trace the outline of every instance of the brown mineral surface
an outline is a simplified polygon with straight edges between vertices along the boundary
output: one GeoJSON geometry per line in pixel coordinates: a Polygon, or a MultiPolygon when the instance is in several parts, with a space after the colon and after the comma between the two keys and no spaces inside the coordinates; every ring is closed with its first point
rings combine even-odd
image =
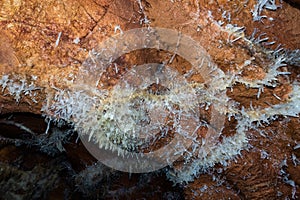
{"type": "MultiPolygon", "coordinates": [[[[264,1],[250,0],[246,1],[204,0],[82,0],[49,1],[21,0],[11,1],[1,0],[0,5],[0,169],[0,199],[186,199],[300,199],[300,120],[298,115],[300,100],[300,0],[283,1],[264,1]],[[164,28],[178,31],[200,44],[211,60],[229,81],[217,82],[215,88],[225,87],[224,92],[235,109],[228,107],[221,112],[227,115],[221,132],[215,141],[208,141],[205,137],[209,132],[207,127],[203,126],[196,131],[196,141],[213,145],[221,145],[239,132],[240,124],[251,123],[242,131],[248,142],[228,159],[224,157],[216,158],[212,166],[194,171],[186,170],[194,163],[204,164],[194,153],[187,162],[183,154],[173,165],[151,173],[135,174],[120,172],[105,166],[90,154],[82,143],[74,126],[80,119],[66,106],[68,102],[63,99],[61,108],[53,107],[47,109],[62,97],[70,97],[83,72],[82,67],[93,61],[93,52],[102,50],[98,46],[109,37],[142,27],[147,28],[164,28]],[[59,118],[66,115],[71,116],[66,123],[60,123],[59,118]],[[284,63],[273,72],[273,67],[282,59],[284,63]],[[172,167],[176,173],[173,178],[169,177],[172,171],[172,167]],[[194,177],[186,181],[177,177],[194,177]],[[254,19],[256,10],[259,20],[254,19]]],[[[178,72],[179,76],[186,76],[194,68],[184,57],[166,49],[147,48],[134,50],[115,59],[107,69],[100,75],[91,70],[87,72],[98,79],[93,86],[78,89],[86,91],[94,97],[94,90],[99,89],[110,91],[123,80],[122,77],[136,65],[147,63],[169,63],[170,68],[178,72]]],[[[135,97],[142,102],[147,98],[158,99],[172,91],[157,82],[150,85],[135,97]]],[[[175,123],[167,122],[171,118],[177,118],[176,114],[165,117],[165,128],[172,134],[156,141],[146,151],[157,149],[170,142],[177,129],[172,129],[175,123]]],[[[185,79],[196,90],[201,87],[208,90],[210,82],[199,71],[185,79]]],[[[197,108],[200,121],[209,121],[215,116],[211,105],[208,109],[203,106],[206,102],[200,102],[197,108]]],[[[214,97],[203,95],[203,100],[213,104],[223,102],[223,96],[217,96],[217,91],[214,97]]],[[[85,106],[84,97],[79,95],[80,105],[77,101],[74,107],[85,106]]],[[[180,103],[172,105],[175,111],[180,111],[180,103]]],[[[232,148],[239,145],[237,141],[231,141],[232,148]]],[[[133,104],[136,110],[141,108],[141,104],[133,104]]],[[[211,151],[206,157],[217,157],[211,151]]],[[[88,82],[93,82],[93,78],[84,78],[88,82]]],[[[222,151],[230,151],[231,148],[224,147],[222,151]]],[[[103,109],[103,115],[110,111],[103,109]]],[[[149,115],[157,114],[148,110],[149,115]]],[[[193,122],[186,122],[187,127],[193,122]]],[[[109,104],[114,101],[108,98],[109,104]]],[[[125,105],[129,99],[124,99],[125,105]]],[[[99,109],[96,104],[93,109],[99,109]]]]}

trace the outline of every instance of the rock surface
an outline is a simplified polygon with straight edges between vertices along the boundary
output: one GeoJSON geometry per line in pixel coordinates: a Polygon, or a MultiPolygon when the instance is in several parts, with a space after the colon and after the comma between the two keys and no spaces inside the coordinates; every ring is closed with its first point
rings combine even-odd
{"type": "MultiPolygon", "coordinates": [[[[2,118],[0,122],[1,134],[0,142],[1,174],[1,191],[6,199],[17,198],[33,199],[37,198],[77,198],[84,197],[110,199],[116,197],[122,199],[136,199],[144,197],[148,199],[168,198],[183,199],[299,199],[300,169],[300,150],[299,146],[300,128],[299,118],[280,116],[269,124],[247,132],[251,148],[242,151],[241,155],[228,162],[228,166],[217,165],[200,174],[193,182],[173,187],[162,172],[153,173],[149,175],[128,175],[113,171],[100,164],[95,164],[95,159],[88,154],[81,143],[75,143],[77,135],[67,127],[58,128],[52,125],[50,130],[51,136],[43,134],[47,127],[40,116],[12,114],[20,112],[41,115],[41,109],[51,92],[70,87],[78,75],[78,70],[94,48],[107,37],[130,29],[142,27],[158,27],[179,30],[200,43],[223,72],[238,73],[242,72],[242,77],[250,83],[266,77],[268,64],[270,60],[268,49],[277,50],[279,43],[288,53],[300,48],[300,13],[298,0],[292,4],[275,2],[281,6],[275,11],[263,9],[261,15],[268,16],[260,21],[254,21],[251,11],[257,2],[253,0],[242,2],[217,0],[211,1],[185,0],[181,1],[137,0],[114,0],[44,1],[28,0],[24,1],[0,1],[0,74],[19,84],[26,83],[27,90],[34,83],[29,96],[22,91],[16,103],[16,94],[2,85],[3,89],[0,100],[2,118]],[[256,28],[255,37],[269,38],[256,44],[238,38],[250,38],[256,28]],[[236,24],[236,27],[245,27],[245,31],[236,35],[226,27],[226,24],[236,24]],[[65,137],[67,142],[57,143],[55,137],[65,137]],[[245,61],[255,58],[255,65],[245,65],[245,61]],[[30,133],[25,127],[30,128],[34,134],[30,133]]],[[[245,108],[258,107],[267,108],[273,105],[287,102],[292,89],[291,83],[300,79],[299,63],[288,64],[280,69],[292,73],[287,76],[279,76],[277,87],[265,87],[261,97],[257,98],[258,89],[248,87],[240,82],[227,89],[227,95],[245,108]]],[[[156,52],[146,53],[142,51],[117,59],[117,64],[126,65],[167,59],[165,54],[159,56],[156,52]]],[[[236,124],[228,120],[222,134],[227,135],[235,134],[236,124]]],[[[188,65],[178,57],[177,65],[188,65]]],[[[179,170],[183,164],[179,162],[176,166],[179,170]]]]}

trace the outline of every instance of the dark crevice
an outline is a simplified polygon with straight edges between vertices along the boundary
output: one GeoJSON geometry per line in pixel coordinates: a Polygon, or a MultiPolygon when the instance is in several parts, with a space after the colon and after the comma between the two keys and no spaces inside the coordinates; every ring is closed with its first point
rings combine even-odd
{"type": "Polygon", "coordinates": [[[11,196],[17,196],[23,199],[142,199],[146,197],[148,199],[175,199],[179,200],[184,199],[184,194],[183,189],[179,186],[173,186],[172,182],[167,179],[163,170],[151,173],[137,174],[131,174],[117,171],[105,166],[91,157],[87,151],[80,142],[76,142],[77,134],[72,134],[73,130],[71,126],[67,124],[62,126],[52,122],[48,134],[44,133],[48,124],[42,116],[29,113],[9,113],[11,114],[0,115],[0,158],[1,177],[0,186],[1,199],[11,199],[11,196]],[[18,125],[22,125],[35,133],[32,135],[18,125]]]}
{"type": "Polygon", "coordinates": [[[298,0],[284,0],[285,2],[289,4],[293,7],[299,9],[300,9],[300,1],[298,0]]]}

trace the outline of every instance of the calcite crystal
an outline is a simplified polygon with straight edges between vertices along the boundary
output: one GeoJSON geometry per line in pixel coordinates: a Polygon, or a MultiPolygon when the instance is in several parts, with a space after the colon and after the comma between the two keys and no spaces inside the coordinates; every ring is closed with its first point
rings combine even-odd
{"type": "MultiPolygon", "coordinates": [[[[184,186],[184,195],[186,199],[230,198],[237,199],[252,199],[299,198],[299,139],[300,88],[299,81],[300,51],[299,28],[300,12],[296,0],[294,4],[278,1],[209,1],[187,0],[179,1],[137,0],[91,1],[87,0],[58,2],[54,1],[41,2],[33,0],[25,1],[4,1],[0,3],[0,81],[1,89],[0,102],[2,115],[19,112],[27,112],[45,116],[49,126],[44,128],[47,133],[52,123],[71,123],[79,133],[96,139],[100,147],[111,148],[110,142],[132,152],[142,150],[147,153],[156,150],[169,143],[175,135],[191,125],[191,118],[197,122],[193,137],[183,137],[182,140],[191,140],[189,147],[176,152],[181,156],[164,170],[167,179],[184,186]],[[157,28],[176,31],[178,38],[173,44],[175,49],[146,48],[127,52],[111,60],[105,60],[110,64],[106,69],[102,65],[103,59],[110,53],[118,52],[120,46],[101,46],[104,42],[117,35],[126,35],[127,31],[141,28],[148,30],[157,28]],[[199,44],[208,58],[209,71],[201,69],[201,65],[193,66],[178,50],[193,53],[193,46],[199,44]],[[149,81],[139,66],[145,64],[152,70],[148,63],[159,63],[153,70],[160,71],[159,65],[171,68],[162,72],[167,78],[182,76],[167,85],[150,76],[149,81]],[[141,130],[153,130],[160,132],[149,144],[138,140],[133,129],[143,138],[147,138],[141,130]],[[209,130],[214,128],[215,118],[224,115],[224,120],[212,135],[209,130]],[[181,36],[190,37],[195,43],[185,47],[181,36]],[[135,70],[144,77],[126,77],[125,73],[130,73],[135,70]],[[161,126],[150,127],[149,117],[161,126]],[[186,123],[176,123],[177,119],[182,117],[188,119],[186,123]],[[148,83],[144,88],[137,83],[148,83]],[[133,80],[125,84],[121,82],[125,80],[133,80]],[[190,115],[180,115],[186,111],[190,115]],[[156,102],[164,102],[162,106],[156,102]],[[190,114],[190,110],[197,110],[190,114]]],[[[89,167],[74,179],[81,188],[81,193],[88,196],[89,190],[104,180],[103,176],[110,176],[112,172],[99,167],[89,167]],[[86,185],[82,176],[94,176],[100,181],[89,178],[90,182],[86,185]],[[101,169],[101,173],[88,173],[101,169]]],[[[74,134],[55,131],[62,134],[46,140],[59,151],[66,151],[70,156],[76,143],[65,144],[66,137],[74,134]]],[[[1,144],[15,146],[8,133],[0,137],[1,144]]],[[[26,132],[26,126],[21,123],[13,123],[2,120],[0,124],[12,124],[26,132]]],[[[137,43],[138,39],[124,41],[122,48],[137,43]]],[[[56,172],[48,171],[56,176],[48,184],[54,189],[53,181],[57,181],[56,172]]],[[[164,43],[163,36],[158,34],[157,41],[164,43]]],[[[74,152],[82,156],[84,150],[79,149],[74,152]]],[[[4,155],[0,163],[7,163],[4,155]]],[[[27,173],[35,173],[36,167],[27,173]]],[[[86,161],[85,155],[79,158],[86,161]]],[[[23,173],[14,169],[19,175],[23,173]]]]}

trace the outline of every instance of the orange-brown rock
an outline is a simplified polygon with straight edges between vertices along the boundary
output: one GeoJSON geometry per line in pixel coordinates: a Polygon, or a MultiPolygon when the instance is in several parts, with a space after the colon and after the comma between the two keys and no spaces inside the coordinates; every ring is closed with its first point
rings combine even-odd
{"type": "MultiPolygon", "coordinates": [[[[19,112],[27,112],[40,115],[42,105],[47,97],[47,93],[55,88],[67,88],[77,76],[78,70],[89,54],[103,40],[118,31],[117,26],[123,31],[145,26],[169,28],[179,30],[190,36],[201,44],[222,71],[234,73],[243,70],[242,76],[249,81],[265,78],[265,69],[269,61],[267,52],[262,46],[274,49],[280,44],[284,48],[293,50],[300,48],[300,10],[285,2],[275,11],[262,10],[267,18],[256,22],[252,20],[251,10],[257,1],[211,1],[185,0],[181,1],[139,0],[90,0],[42,1],[32,0],[20,1],[0,1],[0,76],[8,74],[12,77],[37,78],[35,85],[40,88],[37,92],[37,104],[27,96],[22,96],[19,103],[4,89],[0,96],[1,115],[19,112]],[[256,27],[257,31],[256,37],[264,32],[269,42],[274,40],[276,44],[252,46],[241,40],[234,41],[235,36],[217,24],[218,20],[244,27],[243,37],[249,38],[256,27]],[[255,57],[255,65],[245,67],[244,62],[255,57]],[[224,18],[223,12],[231,15],[224,18]],[[147,18],[151,23],[145,23],[147,18]]],[[[189,199],[296,199],[300,197],[299,187],[300,179],[299,158],[300,124],[298,118],[280,116],[270,124],[265,124],[257,130],[251,130],[247,134],[251,148],[242,151],[242,155],[229,162],[227,167],[217,166],[196,177],[195,181],[187,184],[177,197],[189,199]]],[[[36,170],[46,171],[51,178],[47,185],[52,191],[49,198],[63,198],[63,187],[71,183],[59,179],[59,168],[47,171],[47,163],[62,167],[61,156],[54,161],[47,156],[43,157],[38,153],[30,150],[28,156],[26,148],[15,147],[11,140],[6,140],[0,137],[0,158],[2,163],[22,166],[22,169],[4,169],[20,176],[28,176],[36,170]],[[37,167],[30,163],[34,159],[37,167]],[[43,162],[46,166],[39,167],[43,162]],[[57,188],[54,183],[59,183],[57,188]]],[[[237,84],[227,91],[227,95],[244,107],[266,107],[286,101],[291,91],[290,79],[285,76],[278,79],[279,85],[275,88],[266,88],[259,99],[257,99],[257,89],[250,89],[242,84],[237,84]]],[[[112,193],[107,193],[107,197],[113,198],[113,194],[129,199],[131,194],[139,199],[146,193],[148,198],[167,198],[166,192],[162,185],[158,185],[157,194],[150,196],[151,191],[144,184],[158,183],[157,177],[147,179],[140,188],[133,184],[141,184],[144,179],[135,177],[132,181],[124,175],[119,175],[120,183],[113,182],[112,193]],[[127,195],[118,186],[130,189],[127,195]]],[[[95,161],[73,138],[72,143],[65,145],[67,156],[77,173],[95,161]]],[[[118,60],[122,65],[152,59],[139,52],[128,57],[124,56],[118,60]]],[[[288,66],[283,69],[291,72],[290,78],[297,81],[300,72],[296,66],[288,66]]],[[[234,134],[235,124],[227,121],[224,135],[234,134]]],[[[2,176],[9,180],[9,173],[2,176]]],[[[178,64],[186,64],[179,59],[178,64]]],[[[299,1],[293,0],[295,4],[299,5],[299,1]]],[[[169,188],[171,188],[170,182],[166,182],[169,188]]],[[[105,176],[112,173],[105,171],[105,176]]],[[[1,127],[8,132],[12,130],[1,127]]],[[[35,190],[30,186],[28,190],[35,190]]],[[[70,187],[68,191],[75,189],[70,187]]],[[[44,129],[45,125],[38,130],[44,129]]],[[[164,175],[161,179],[165,181],[164,175]]]]}

